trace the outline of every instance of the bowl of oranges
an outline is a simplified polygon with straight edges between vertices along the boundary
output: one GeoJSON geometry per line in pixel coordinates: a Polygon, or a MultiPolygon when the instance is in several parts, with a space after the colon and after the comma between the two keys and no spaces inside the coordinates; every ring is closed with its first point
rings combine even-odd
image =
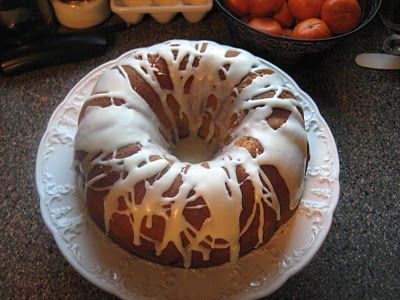
{"type": "Polygon", "coordinates": [[[349,36],[366,26],[377,14],[382,0],[214,0],[223,13],[233,40],[239,47],[247,49],[255,54],[273,61],[279,64],[292,64],[309,60],[315,61],[316,56],[324,55],[337,41],[349,36]]]}

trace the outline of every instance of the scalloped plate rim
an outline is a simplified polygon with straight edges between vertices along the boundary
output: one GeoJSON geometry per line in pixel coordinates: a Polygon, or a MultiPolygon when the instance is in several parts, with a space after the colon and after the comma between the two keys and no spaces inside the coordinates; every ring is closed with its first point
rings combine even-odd
{"type": "MultiPolygon", "coordinates": [[[[302,270],[310,263],[323,244],[328,234],[332,224],[334,214],[339,200],[340,188],[339,176],[340,172],[340,163],[336,144],[332,133],[324,118],[322,117],[316,104],[310,96],[300,88],[294,79],[284,71],[277,66],[266,60],[258,57],[259,60],[272,67],[280,73],[284,78],[290,82],[303,99],[307,99],[307,103],[311,105],[314,109],[319,121],[324,125],[324,128],[333,143],[332,153],[336,172],[332,176],[335,180],[335,186],[334,196],[330,201],[329,207],[326,212],[324,225],[317,239],[310,250],[302,257],[301,261],[286,271],[279,280],[274,281],[268,288],[268,290],[252,291],[248,295],[251,299],[268,296],[283,286],[288,279],[302,270]]],[[[48,122],[45,132],[40,141],[36,157],[35,178],[36,189],[39,195],[40,207],[41,216],[46,226],[52,234],[57,246],[64,257],[73,268],[82,276],[97,287],[105,291],[122,299],[128,299],[126,295],[122,292],[113,288],[111,284],[105,284],[86,270],[74,259],[63,245],[63,239],[59,234],[58,230],[51,224],[50,218],[46,215],[43,191],[39,179],[41,179],[42,161],[37,159],[43,157],[43,151],[45,143],[51,131],[53,123],[57,117],[59,112],[67,102],[70,96],[77,90],[98,71],[116,63],[121,57],[146,47],[139,47],[121,54],[115,59],[103,63],[91,71],[81,79],[73,86],[60,104],[56,108],[53,112],[48,122]]],[[[218,44],[245,52],[249,52],[245,50],[228,45],[218,44]]],[[[207,40],[191,41],[194,42],[206,42],[215,43],[217,42],[207,40]]],[[[173,39],[163,43],[182,41],[173,39]]]]}

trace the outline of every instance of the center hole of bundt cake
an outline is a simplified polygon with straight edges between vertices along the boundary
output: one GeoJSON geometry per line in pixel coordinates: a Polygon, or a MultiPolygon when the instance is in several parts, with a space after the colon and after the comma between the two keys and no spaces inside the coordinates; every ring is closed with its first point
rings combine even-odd
{"type": "Polygon", "coordinates": [[[183,162],[194,163],[199,163],[208,161],[212,159],[215,155],[217,151],[217,145],[210,143],[194,134],[192,134],[187,137],[180,139],[176,144],[173,153],[179,160],[183,162]]]}

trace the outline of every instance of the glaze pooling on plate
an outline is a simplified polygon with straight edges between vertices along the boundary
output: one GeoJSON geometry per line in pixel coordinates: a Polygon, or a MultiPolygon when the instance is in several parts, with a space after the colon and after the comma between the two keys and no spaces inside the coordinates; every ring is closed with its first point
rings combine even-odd
{"type": "Polygon", "coordinates": [[[280,76],[252,55],[210,42],[191,42],[178,40],[135,51],[132,55],[118,61],[117,66],[107,71],[99,80],[82,114],[75,141],[75,150],[86,155],[84,159],[77,159],[77,166],[84,190],[82,195],[88,195],[91,191],[108,193],[104,198],[104,225],[107,233],[117,213],[129,220],[133,235],[132,245],[140,246],[144,239],[154,244],[157,257],[161,255],[172,242],[183,258],[183,265],[189,268],[194,251],[202,254],[203,261],[209,261],[212,249],[228,249],[230,262],[235,262],[240,255],[240,239],[254,224],[258,224],[256,248],[271,238],[266,232],[275,231],[281,219],[281,199],[264,167],[273,167],[283,180],[289,194],[289,209],[293,211],[297,208],[302,191],[307,155],[307,141],[301,106],[280,76]],[[207,143],[219,149],[214,158],[204,163],[191,164],[172,156],[177,139],[199,136],[207,143]],[[244,180],[238,177],[240,167],[254,189],[254,202],[249,216],[241,223],[245,195],[240,187],[244,180]],[[140,94],[130,77],[137,73],[156,94],[140,94]],[[153,228],[155,217],[164,225],[163,236],[155,238],[144,232],[143,226],[148,229],[153,228]],[[276,110],[287,111],[288,117],[278,128],[269,122],[276,110]],[[257,153],[253,153],[240,142],[244,138],[257,142],[257,153]],[[121,157],[118,153],[132,144],[136,148],[130,155],[121,157]],[[200,223],[190,218],[190,214],[202,212],[207,215],[200,223]],[[109,99],[110,105],[103,107],[89,104],[99,99],[109,99]],[[107,180],[108,173],[118,174],[112,184],[99,183],[107,180]],[[100,167],[108,170],[92,176],[92,171],[100,167]],[[179,111],[175,115],[170,103],[172,98],[179,111]],[[138,186],[144,184],[145,194],[136,193],[138,186]],[[171,187],[178,183],[178,190],[171,193],[171,187]],[[186,127],[182,131],[182,119],[187,120],[186,127]],[[160,61],[168,66],[157,66],[160,61]],[[293,97],[283,97],[283,92],[293,97]],[[204,131],[206,117],[208,127],[204,131]]]}

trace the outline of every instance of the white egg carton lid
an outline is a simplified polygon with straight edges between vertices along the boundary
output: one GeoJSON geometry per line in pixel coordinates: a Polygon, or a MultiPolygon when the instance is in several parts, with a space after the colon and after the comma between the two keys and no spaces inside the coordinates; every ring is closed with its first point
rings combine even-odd
{"type": "Polygon", "coordinates": [[[197,23],[213,8],[213,0],[207,0],[205,4],[198,5],[192,4],[185,4],[182,0],[173,5],[149,5],[129,6],[124,4],[122,0],[111,0],[111,10],[122,18],[126,23],[136,24],[140,22],[145,14],[149,14],[158,22],[164,24],[170,22],[174,18],[177,13],[182,13],[186,20],[191,23],[197,23]]]}

